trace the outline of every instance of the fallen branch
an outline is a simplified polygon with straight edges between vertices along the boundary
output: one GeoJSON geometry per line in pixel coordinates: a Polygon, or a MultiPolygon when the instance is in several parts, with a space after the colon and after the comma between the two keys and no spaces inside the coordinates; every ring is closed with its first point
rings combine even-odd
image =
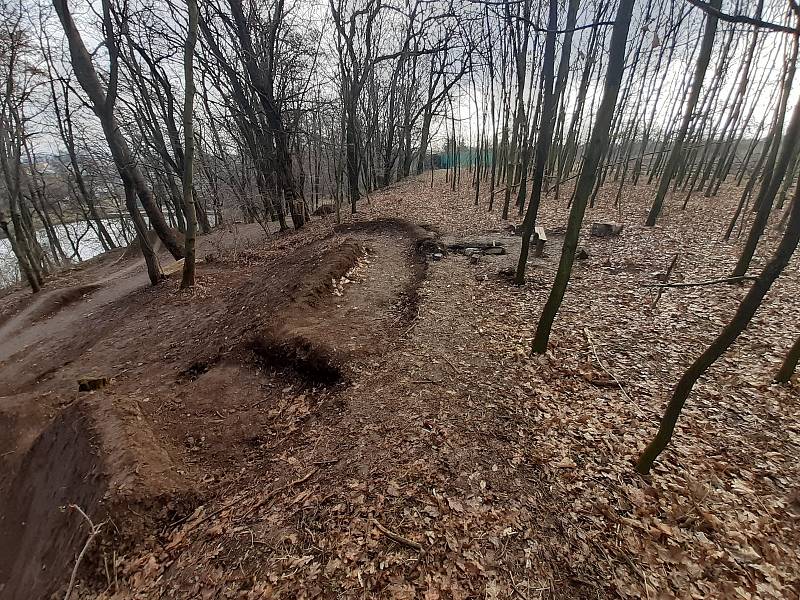
{"type": "MultiPolygon", "coordinates": [[[[240,519],[244,518],[260,507],[267,503],[279,493],[287,489],[305,481],[319,471],[318,467],[299,479],[291,482],[271,492],[259,502],[251,507],[240,519]]],[[[242,496],[237,496],[223,505],[219,508],[190,524],[186,529],[186,533],[193,531],[201,524],[219,515],[219,514],[237,504],[242,502],[242,496]]],[[[191,514],[178,520],[172,523],[170,527],[174,527],[191,519],[191,514]]]]}
{"type": "Polygon", "coordinates": [[[104,521],[96,525],[80,507],[74,504],[70,504],[69,508],[77,511],[85,520],[88,523],[90,530],[89,536],[77,557],[71,575],[64,598],[64,600],[69,600],[73,590],[79,567],[88,549],[93,541],[99,534],[107,521],[104,521]]]}
{"type": "Polygon", "coordinates": [[[739,276],[723,278],[698,282],[672,283],[646,284],[641,284],[641,287],[650,288],[681,288],[696,287],[720,284],[730,284],[748,280],[756,280],[757,276],[745,276],[739,276]]]}
{"type": "MultiPolygon", "coordinates": [[[[668,283],[669,278],[676,264],[679,257],[679,255],[677,252],[673,257],[671,262],[661,283],[664,284],[668,283]]],[[[651,306],[654,308],[660,299],[664,288],[659,288],[656,297],[653,302],[651,306]]]]}
{"type": "Polygon", "coordinates": [[[386,536],[396,542],[414,549],[419,552],[423,552],[425,551],[422,545],[399,534],[395,533],[384,526],[373,517],[373,524],[386,536]]]}
{"type": "Polygon", "coordinates": [[[454,371],[456,374],[460,374],[461,372],[446,355],[441,355],[444,359],[454,371]]]}

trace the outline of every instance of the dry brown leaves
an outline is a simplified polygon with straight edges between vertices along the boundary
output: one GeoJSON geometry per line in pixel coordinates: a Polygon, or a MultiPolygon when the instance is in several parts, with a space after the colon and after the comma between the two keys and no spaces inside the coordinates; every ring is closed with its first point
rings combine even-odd
{"type": "MultiPolygon", "coordinates": [[[[264,473],[232,473],[218,498],[199,508],[187,521],[166,530],[159,549],[145,548],[120,560],[122,587],[105,592],[107,597],[258,598],[591,598],[796,598],[800,592],[798,469],[800,448],[797,387],[770,384],[783,354],[797,335],[798,259],[792,263],[741,340],[695,387],[671,444],[647,482],[634,473],[632,463],[653,433],[673,383],[728,319],[745,290],[737,285],[667,290],[653,309],[654,290],[641,286],[666,269],[674,253],[681,255],[670,280],[705,280],[728,274],[739,248],[719,241],[737,191],[732,189],[709,201],[693,200],[686,212],[671,206],[656,229],[641,227],[651,191],[626,188],[621,209],[606,205],[617,190],[603,191],[586,221],[612,219],[627,224],[622,236],[608,240],[584,238],[591,259],[577,263],[546,357],[529,357],[528,348],[558,260],[560,236],[551,236],[544,259],[530,259],[528,284],[518,289],[495,275],[517,257],[483,258],[476,267],[459,254],[430,265],[417,318],[387,355],[358,366],[359,377],[344,391],[308,390],[295,405],[277,408],[303,435],[269,459],[275,467],[264,473]],[[422,547],[422,552],[385,534],[381,527],[422,547]]],[[[424,177],[372,196],[359,218],[397,215],[459,237],[504,227],[496,215],[475,207],[468,187],[452,193],[438,175],[433,191],[424,177]]],[[[540,222],[550,229],[564,225],[566,214],[564,199],[544,202],[540,222]]],[[[351,285],[376,275],[364,261],[351,285]]]]}

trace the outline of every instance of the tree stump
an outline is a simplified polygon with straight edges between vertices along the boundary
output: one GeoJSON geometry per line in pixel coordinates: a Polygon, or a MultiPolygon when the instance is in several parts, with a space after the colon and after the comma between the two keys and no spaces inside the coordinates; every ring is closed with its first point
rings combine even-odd
{"type": "Polygon", "coordinates": [[[594,222],[591,226],[591,236],[595,237],[606,238],[617,236],[623,231],[623,225],[619,223],[609,222],[594,222]]]}
{"type": "Polygon", "coordinates": [[[535,239],[535,247],[534,256],[539,257],[543,256],[544,250],[545,245],[547,241],[547,238],[545,230],[543,227],[535,227],[534,231],[535,239]]]}

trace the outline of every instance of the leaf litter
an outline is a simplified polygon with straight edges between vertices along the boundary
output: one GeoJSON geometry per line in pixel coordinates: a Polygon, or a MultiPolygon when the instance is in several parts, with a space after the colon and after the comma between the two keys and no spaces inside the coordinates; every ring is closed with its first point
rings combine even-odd
{"type": "MultiPolygon", "coordinates": [[[[311,388],[286,394],[284,404],[274,407],[276,426],[292,431],[290,443],[263,450],[271,467],[262,472],[232,468],[220,478],[219,493],[184,519],[117,558],[119,583],[91,596],[107,598],[554,598],[797,598],[800,593],[798,465],[800,454],[797,383],[783,387],[770,382],[797,331],[798,257],[792,262],[741,339],[697,384],[682,414],[672,443],[646,481],[633,472],[633,462],[653,434],[674,382],[732,314],[746,288],[733,285],[664,290],[655,307],[652,284],[679,254],[670,281],[700,281],[727,275],[735,261],[739,245],[720,243],[721,232],[735,202],[736,189],[724,189],[719,198],[694,200],[687,211],[669,205],[656,229],[642,227],[651,189],[627,187],[619,209],[609,205],[614,194],[602,189],[586,219],[624,222],[623,235],[607,240],[581,236],[591,258],[577,263],[545,356],[529,356],[530,343],[557,266],[566,211],[564,199],[544,201],[539,222],[549,230],[545,256],[529,260],[527,284],[517,288],[497,273],[514,266],[516,256],[481,257],[477,264],[458,254],[428,265],[415,317],[403,327],[399,342],[357,364],[351,385],[339,389],[311,388]]],[[[507,235],[497,215],[475,207],[469,187],[451,191],[439,174],[432,190],[426,179],[414,179],[373,195],[355,220],[400,216],[449,236],[507,235]]],[[[371,277],[382,277],[364,256],[346,276],[333,283],[333,295],[344,296],[371,277]]],[[[293,246],[322,233],[319,223],[287,242],[293,246]]],[[[777,240],[773,233],[758,255],[759,265],[777,240]]]]}

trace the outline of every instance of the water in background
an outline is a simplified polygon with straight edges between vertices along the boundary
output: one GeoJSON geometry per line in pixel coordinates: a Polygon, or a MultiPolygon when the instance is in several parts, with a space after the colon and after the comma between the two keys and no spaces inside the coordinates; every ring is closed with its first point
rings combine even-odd
{"type": "MultiPolygon", "coordinates": [[[[53,224],[62,248],[69,258],[75,263],[89,259],[100,254],[104,251],[94,228],[86,221],[76,221],[65,225],[53,224]]],[[[17,261],[12,251],[10,241],[6,238],[0,238],[0,289],[18,283],[22,278],[17,261]]],[[[122,223],[119,219],[103,219],[102,222],[118,246],[124,247],[128,245],[122,232],[122,223]]],[[[49,242],[45,229],[37,230],[37,236],[43,249],[49,252],[49,242]]],[[[217,226],[217,216],[212,210],[207,213],[212,228],[217,226]]],[[[133,225],[129,218],[125,217],[129,232],[133,233],[133,225]]]]}
{"type": "MultiPolygon", "coordinates": [[[[66,225],[54,225],[60,243],[64,251],[71,260],[76,263],[93,257],[103,252],[103,248],[95,231],[87,221],[77,221],[66,225]]],[[[21,276],[16,258],[13,253],[10,242],[7,238],[0,238],[0,288],[15,284],[20,281],[21,276]]],[[[116,243],[121,246],[128,245],[122,233],[122,225],[119,219],[104,219],[102,222],[116,243]]],[[[49,243],[45,230],[41,229],[36,232],[40,243],[45,250],[49,250],[49,243]]]]}

